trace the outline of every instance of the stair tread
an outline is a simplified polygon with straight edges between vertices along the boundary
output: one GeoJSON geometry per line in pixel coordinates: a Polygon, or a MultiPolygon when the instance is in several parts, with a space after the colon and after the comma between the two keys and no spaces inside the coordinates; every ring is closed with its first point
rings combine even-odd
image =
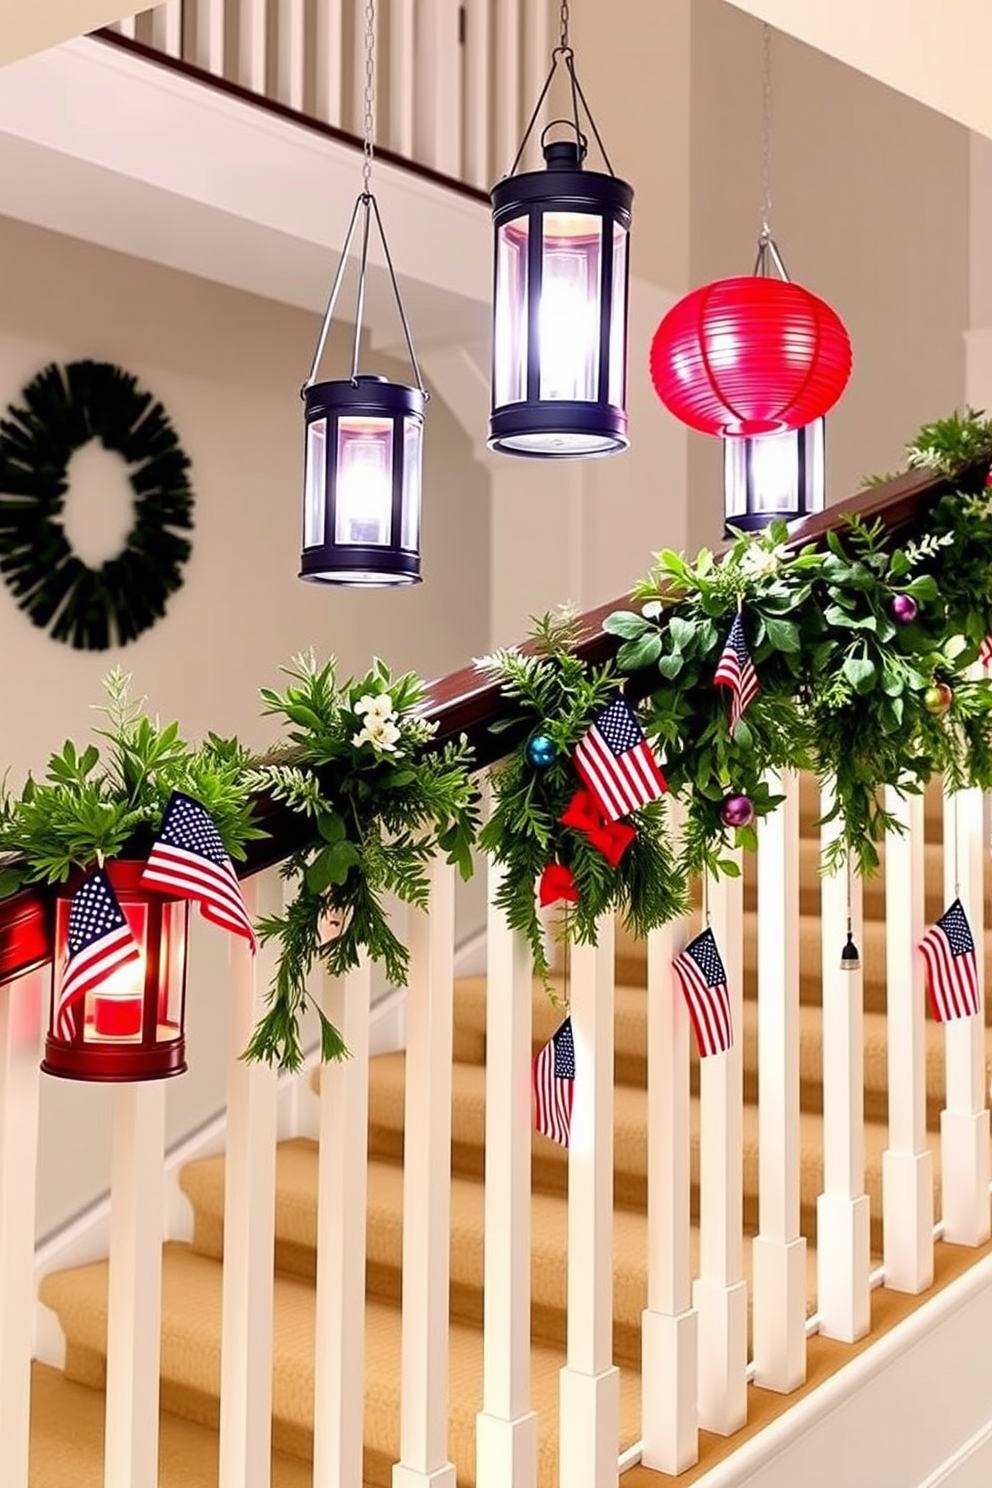
{"type": "MultiPolygon", "coordinates": [[[[91,1488],[104,1488],[104,1439],[106,1402],[103,1393],[67,1379],[61,1371],[36,1362],[32,1365],[30,1464],[30,1488],[91,1488]]],[[[216,1488],[218,1473],[218,1437],[214,1431],[169,1412],[161,1412],[158,1488],[216,1488]]],[[[312,1470],[309,1464],[280,1452],[272,1452],[272,1488],[312,1488],[312,1470]]]]}
{"type": "MultiPolygon", "coordinates": [[[[162,1344],[161,1371],[164,1399],[172,1382],[214,1403],[219,1392],[222,1267],[217,1261],[198,1255],[187,1246],[172,1241],[163,1248],[162,1344]]],[[[277,1276],[274,1285],[273,1371],[273,1418],[309,1434],[313,1423],[314,1287],[302,1280],[277,1276]]],[[[386,1456],[398,1457],[401,1337],[401,1313],[397,1308],[370,1299],[366,1302],[365,1447],[386,1456]]],[[[42,1300],[58,1312],[69,1341],[102,1358],[105,1352],[108,1262],[99,1261],[47,1276],[42,1283],[42,1300]]],[[[473,1480],[475,1415],[481,1404],[482,1338],[478,1328],[454,1322],[450,1325],[449,1378],[450,1382],[449,1449],[465,1481],[473,1480]]],[[[535,1341],[531,1351],[533,1403],[543,1423],[540,1446],[543,1471],[552,1472],[556,1451],[552,1429],[557,1418],[558,1374],[564,1362],[563,1349],[535,1341]]],[[[635,1370],[621,1368],[621,1449],[639,1436],[639,1378],[635,1370]]]]}

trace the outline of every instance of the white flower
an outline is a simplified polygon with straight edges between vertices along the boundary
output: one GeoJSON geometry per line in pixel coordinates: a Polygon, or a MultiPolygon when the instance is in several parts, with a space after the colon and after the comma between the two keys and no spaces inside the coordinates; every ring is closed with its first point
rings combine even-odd
{"type": "Polygon", "coordinates": [[[390,719],[378,717],[370,713],[367,717],[363,729],[354,735],[351,742],[356,748],[368,743],[376,750],[398,755],[402,752],[396,747],[401,737],[400,729],[390,719]]]}
{"type": "Polygon", "coordinates": [[[358,716],[366,715],[368,724],[374,719],[386,722],[392,722],[398,716],[389,693],[384,692],[376,694],[364,694],[354,706],[354,713],[358,716]]]}
{"type": "Polygon", "coordinates": [[[777,572],[786,556],[786,547],[781,543],[769,549],[755,544],[746,548],[741,561],[741,570],[757,576],[772,576],[777,572]]]}

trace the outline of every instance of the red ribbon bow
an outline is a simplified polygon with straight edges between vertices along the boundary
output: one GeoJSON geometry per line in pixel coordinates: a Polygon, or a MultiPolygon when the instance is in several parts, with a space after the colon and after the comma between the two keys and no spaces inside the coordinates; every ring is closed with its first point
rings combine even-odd
{"type": "Polygon", "coordinates": [[[573,904],[579,902],[579,894],[573,874],[567,866],[552,862],[543,871],[539,885],[539,904],[544,907],[561,900],[573,904]]]}
{"type": "Polygon", "coordinates": [[[561,823],[583,833],[592,845],[600,851],[612,868],[617,866],[627,848],[636,836],[636,829],[620,821],[609,822],[605,820],[592,794],[588,790],[580,789],[574,795],[566,811],[560,819],[561,823]]]}

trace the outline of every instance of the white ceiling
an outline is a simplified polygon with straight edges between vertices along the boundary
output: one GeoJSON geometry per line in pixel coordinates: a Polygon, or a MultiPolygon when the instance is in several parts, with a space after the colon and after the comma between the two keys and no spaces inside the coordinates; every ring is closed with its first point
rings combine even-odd
{"type": "Polygon", "coordinates": [[[134,13],[140,2],[123,0],[0,0],[0,65],[26,56],[96,29],[134,13]]]}
{"type": "Polygon", "coordinates": [[[992,58],[992,3],[988,0],[867,0],[727,0],[731,4],[942,113],[981,134],[992,137],[992,87],[988,84],[992,58]]]}

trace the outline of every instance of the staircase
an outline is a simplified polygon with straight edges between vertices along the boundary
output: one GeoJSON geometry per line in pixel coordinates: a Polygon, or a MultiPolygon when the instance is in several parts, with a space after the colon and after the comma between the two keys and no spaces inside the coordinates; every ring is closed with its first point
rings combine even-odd
{"type": "MultiPolygon", "coordinates": [[[[180,1181],[195,1216],[192,1244],[168,1243],[163,1254],[161,1488],[212,1488],[216,1484],[225,1160],[218,1157],[189,1163],[180,1181]]],[[[449,1451],[462,1485],[475,1483],[475,1416],[481,1402],[486,991],[484,978],[470,976],[456,986],[453,1080],[449,1451]]],[[[400,1390],[404,1054],[392,1053],[373,1058],[370,1071],[364,1472],[367,1488],[388,1488],[399,1451],[400,1390]]],[[[621,939],[617,955],[615,1097],[614,1353],[621,1370],[621,1451],[640,1437],[640,1318],[646,1303],[646,1000],[644,947],[621,939]]],[[[299,1137],[278,1147],[273,1418],[273,1485],[288,1488],[311,1481],[317,1192],[317,1144],[299,1137]]],[[[103,1387],[105,1380],[107,1265],[99,1263],[49,1275],[42,1284],[41,1299],[57,1313],[66,1338],[65,1374],[36,1365],[31,1488],[97,1488],[102,1482],[103,1387]]],[[[564,1361],[566,1317],[566,1156],[562,1149],[536,1135],[533,1144],[532,1325],[533,1400],[540,1419],[539,1471],[542,1488],[557,1484],[558,1369],[564,1361]]],[[[807,1311],[816,1307],[815,1215],[822,1182],[818,846],[815,834],[815,798],[811,789],[803,794],[801,982],[802,1228],[808,1238],[807,1311]]],[[[881,1155],[887,1143],[883,885],[880,878],[866,885],[864,935],[866,1188],[871,1200],[873,1254],[881,1252],[881,1155]]],[[[752,1235],[758,1224],[756,916],[753,876],[745,876],[744,1151],[745,1228],[752,1235]]],[[[943,1088],[943,1038],[932,1021],[927,1027],[928,1141],[939,1164],[938,1116],[943,1088]]],[[[941,913],[943,892],[939,841],[927,842],[927,919],[941,913]]],[[[562,1015],[534,984],[534,1048],[547,1041],[562,1015]]],[[[698,1063],[693,1062],[693,1213],[697,1206],[698,1063]]],[[[939,793],[928,798],[928,837],[939,828],[939,793]]],[[[992,1030],[986,1005],[986,1049],[992,1060],[992,1030]]],[[[716,1439],[703,1437],[703,1455],[719,1450],[716,1439]]]]}

